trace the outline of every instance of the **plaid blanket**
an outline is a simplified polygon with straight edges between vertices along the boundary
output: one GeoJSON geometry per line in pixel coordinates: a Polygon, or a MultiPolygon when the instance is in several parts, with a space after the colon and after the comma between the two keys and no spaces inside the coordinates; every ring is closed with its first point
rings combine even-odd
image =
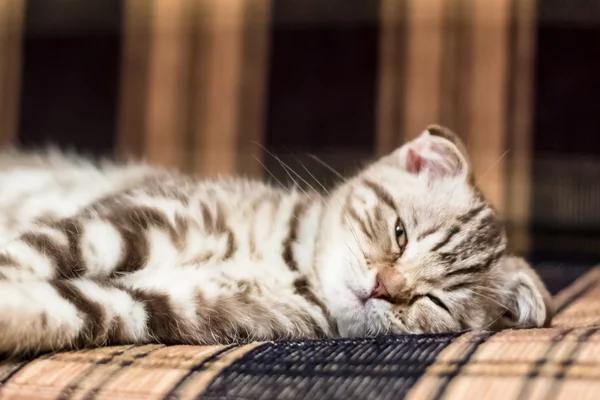
{"type": "Polygon", "coordinates": [[[402,335],[356,340],[285,341],[226,346],[169,346],[157,345],[112,347],[44,355],[28,361],[5,361],[0,364],[0,398],[23,399],[89,399],[173,398],[236,399],[395,399],[405,397],[409,399],[467,399],[471,398],[500,399],[597,399],[600,386],[600,267],[543,263],[536,267],[555,296],[558,313],[551,328],[545,329],[458,333],[438,335],[402,335]]]}

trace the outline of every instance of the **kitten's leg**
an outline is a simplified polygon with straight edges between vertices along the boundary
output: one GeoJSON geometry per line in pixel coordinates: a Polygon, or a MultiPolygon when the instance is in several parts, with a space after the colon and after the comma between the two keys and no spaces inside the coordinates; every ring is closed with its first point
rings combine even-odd
{"type": "Polygon", "coordinates": [[[316,337],[324,334],[328,328],[326,318],[298,305],[303,302],[292,292],[281,296],[281,300],[269,299],[252,292],[251,287],[241,287],[237,284],[227,285],[219,274],[209,274],[202,270],[176,267],[173,271],[145,271],[114,281],[99,282],[83,278],[68,280],[13,282],[0,282],[0,351],[13,353],[46,351],[112,344],[151,343],[178,344],[210,344],[229,343],[239,340],[272,340],[280,338],[316,337]]]}
{"type": "Polygon", "coordinates": [[[21,281],[36,279],[68,279],[80,277],[105,278],[113,278],[143,269],[150,263],[154,265],[174,265],[179,257],[183,257],[188,229],[187,223],[189,216],[183,208],[176,211],[132,204],[125,206],[118,204],[105,209],[103,213],[91,213],[65,219],[49,225],[37,225],[0,249],[0,280],[21,281]]]}
{"type": "Polygon", "coordinates": [[[135,289],[98,283],[87,279],[74,280],[14,282],[0,282],[0,353],[22,354],[115,344],[150,343],[181,344],[195,344],[229,342],[232,335],[223,333],[219,326],[225,324],[232,332],[235,328],[228,316],[209,308],[199,308],[193,296],[187,305],[173,300],[175,296],[181,298],[181,293],[135,289]],[[201,320],[198,311],[205,313],[206,319],[201,320]],[[207,324],[212,319],[213,327],[207,324]]]}
{"type": "Polygon", "coordinates": [[[161,306],[161,302],[168,304],[169,299],[167,295],[153,297],[147,292],[121,288],[107,283],[101,283],[86,279],[15,282],[0,282],[0,353],[28,353],[113,344],[146,343],[160,341],[168,343],[173,337],[158,335],[151,329],[158,319],[175,323],[174,316],[166,315],[151,315],[155,308],[161,306]]]}

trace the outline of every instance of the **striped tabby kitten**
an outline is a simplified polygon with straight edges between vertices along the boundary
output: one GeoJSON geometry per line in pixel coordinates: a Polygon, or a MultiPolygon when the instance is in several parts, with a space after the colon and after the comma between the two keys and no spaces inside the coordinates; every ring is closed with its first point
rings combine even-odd
{"type": "Polygon", "coordinates": [[[0,228],[0,351],[16,353],[129,343],[201,344],[286,338],[359,337],[391,333],[441,332],[483,328],[538,327],[547,324],[551,316],[549,295],[535,273],[522,259],[507,255],[505,233],[499,217],[474,186],[463,146],[448,129],[433,126],[411,142],[359,172],[323,198],[316,194],[284,190],[259,182],[237,179],[200,181],[143,165],[96,165],[56,154],[41,155],[6,154],[0,158],[0,228]]]}

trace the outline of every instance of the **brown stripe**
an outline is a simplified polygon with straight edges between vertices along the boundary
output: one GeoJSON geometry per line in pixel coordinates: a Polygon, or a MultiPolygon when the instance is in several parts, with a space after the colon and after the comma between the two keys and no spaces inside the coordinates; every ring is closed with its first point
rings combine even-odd
{"type": "Polygon", "coordinates": [[[395,202],[392,196],[382,187],[378,184],[368,180],[364,180],[364,184],[375,193],[379,200],[387,205],[394,210],[398,209],[397,208],[395,202]]]}
{"type": "Polygon", "coordinates": [[[475,229],[476,235],[475,237],[480,248],[486,246],[492,247],[500,244],[503,239],[503,224],[501,220],[495,216],[491,215],[487,215],[482,218],[477,228],[475,229]]]}
{"type": "Polygon", "coordinates": [[[127,224],[135,224],[135,226],[131,226],[132,229],[140,229],[147,230],[152,227],[158,228],[166,232],[169,236],[173,244],[178,244],[180,237],[180,233],[170,222],[167,216],[162,211],[149,207],[139,206],[137,207],[132,207],[124,210],[124,213],[121,217],[123,222],[127,224]]]}
{"type": "Polygon", "coordinates": [[[377,205],[376,204],[375,209],[375,210],[372,214],[368,214],[368,215],[367,219],[369,228],[373,238],[377,238],[377,226],[382,220],[382,213],[381,208],[377,205]]]}
{"type": "Polygon", "coordinates": [[[219,234],[223,234],[228,232],[228,229],[226,221],[226,215],[222,207],[219,203],[217,203],[216,208],[216,213],[214,221],[213,230],[214,228],[214,233],[219,234]]]}
{"type": "Polygon", "coordinates": [[[438,225],[431,228],[426,229],[425,231],[421,232],[417,238],[418,241],[422,240],[428,236],[432,235],[438,232],[442,227],[441,225],[438,225]]]}
{"type": "Polygon", "coordinates": [[[52,264],[55,269],[54,276],[59,279],[64,279],[73,278],[81,276],[85,273],[85,266],[81,264],[75,264],[78,260],[72,257],[69,246],[63,246],[56,242],[50,235],[44,233],[28,232],[19,237],[21,241],[33,249],[49,258],[52,264]]]}
{"type": "Polygon", "coordinates": [[[233,231],[229,230],[228,229],[227,236],[227,245],[226,250],[222,258],[224,260],[226,260],[232,257],[235,252],[237,248],[237,243],[236,245],[235,237],[233,231]]]}
{"type": "Polygon", "coordinates": [[[63,298],[74,305],[78,310],[84,321],[84,325],[78,336],[74,345],[78,347],[82,347],[87,346],[93,343],[102,344],[106,339],[103,334],[105,331],[105,312],[102,306],[96,302],[91,300],[71,282],[67,280],[54,280],[49,283],[59,294],[63,298]]]}
{"type": "Polygon", "coordinates": [[[373,234],[369,228],[368,228],[366,224],[360,217],[353,208],[349,208],[348,213],[349,216],[358,223],[361,229],[366,236],[372,241],[376,240],[375,239],[374,232],[373,234]]]}
{"type": "MultiPolygon", "coordinates": [[[[318,306],[321,312],[328,321],[330,318],[328,311],[325,305],[314,293],[309,282],[306,277],[300,277],[295,280],[294,283],[295,292],[299,295],[305,298],[308,302],[318,306]]],[[[326,335],[322,328],[315,323],[314,324],[315,334],[319,337],[325,337],[326,335]]]]}
{"type": "Polygon", "coordinates": [[[478,274],[487,270],[491,264],[493,257],[489,257],[485,262],[480,265],[472,266],[473,267],[462,268],[450,271],[444,274],[442,278],[444,279],[458,276],[463,275],[473,275],[478,274]]]}
{"type": "Polygon", "coordinates": [[[227,239],[226,249],[224,254],[222,258],[224,260],[231,258],[237,249],[237,245],[234,232],[229,227],[226,221],[226,214],[221,205],[217,203],[217,214],[215,222],[215,232],[218,234],[222,234],[226,235],[227,239]]]}
{"type": "Polygon", "coordinates": [[[229,227],[226,220],[226,214],[221,204],[217,203],[216,206],[216,212],[213,214],[209,208],[204,202],[200,202],[199,206],[201,210],[204,225],[204,229],[210,234],[218,235],[219,236],[223,235],[227,236],[226,249],[222,256],[222,260],[226,260],[232,257],[236,251],[238,246],[237,245],[235,234],[229,227]]]}
{"type": "Polygon", "coordinates": [[[307,206],[304,200],[299,200],[294,206],[289,222],[289,227],[288,234],[283,243],[283,253],[282,255],[285,262],[292,271],[297,271],[298,269],[297,261],[295,260],[293,247],[297,239],[298,231],[300,223],[300,220],[307,206]]]}
{"type": "Polygon", "coordinates": [[[151,291],[146,291],[135,289],[123,289],[128,292],[133,299],[143,304],[147,314],[147,327],[150,333],[150,337],[163,344],[172,345],[185,343],[189,341],[189,337],[185,334],[188,323],[184,320],[178,317],[173,308],[169,297],[166,293],[162,293],[151,291]]]}
{"type": "MultiPolygon", "coordinates": [[[[457,291],[465,288],[469,289],[474,285],[476,284],[476,281],[471,280],[467,280],[459,283],[455,283],[443,288],[444,291],[448,292],[457,291]]],[[[436,282],[439,284],[439,281],[436,282]]]]}
{"type": "Polygon", "coordinates": [[[143,268],[150,252],[148,240],[144,235],[137,234],[125,229],[117,228],[124,242],[124,252],[118,264],[112,272],[111,277],[117,277],[125,273],[131,273],[143,268]]]}
{"type": "Polygon", "coordinates": [[[71,265],[67,268],[71,270],[69,277],[77,277],[82,275],[85,273],[86,269],[85,263],[81,249],[80,243],[83,227],[73,217],[62,221],[57,224],[58,229],[61,229],[65,234],[68,240],[69,246],[68,251],[71,265]]]}
{"type": "MultiPolygon", "coordinates": [[[[146,235],[147,230],[152,227],[159,228],[167,233],[175,247],[180,247],[184,240],[185,226],[174,227],[169,221],[166,215],[159,210],[143,206],[138,207],[132,206],[128,206],[121,210],[111,210],[113,213],[107,216],[107,220],[114,225],[121,235],[125,244],[123,255],[119,263],[113,272],[113,276],[124,273],[137,271],[144,266],[150,251],[150,246],[149,239],[146,235]]],[[[179,222],[183,223],[180,217],[179,222]]]]}
{"type": "Polygon", "coordinates": [[[215,256],[215,255],[212,251],[208,251],[204,253],[194,257],[193,258],[183,262],[182,265],[186,265],[193,266],[201,265],[205,263],[215,256]]]}
{"type": "Polygon", "coordinates": [[[9,255],[4,253],[0,253],[0,266],[18,266],[18,263],[9,255]]]}
{"type": "Polygon", "coordinates": [[[122,316],[115,316],[112,320],[108,328],[107,337],[107,345],[113,346],[116,345],[122,345],[131,343],[131,335],[129,334],[127,326],[122,316]]]}
{"type": "Polygon", "coordinates": [[[199,207],[200,207],[204,225],[206,230],[214,230],[215,223],[214,222],[212,214],[209,208],[204,202],[200,202],[199,207]]]}
{"type": "Polygon", "coordinates": [[[133,230],[128,224],[124,225],[123,222],[115,217],[108,219],[118,231],[124,243],[122,256],[119,262],[113,271],[110,277],[116,277],[123,274],[137,271],[143,267],[150,253],[150,245],[148,239],[145,234],[145,232],[133,230]]]}
{"type": "Polygon", "coordinates": [[[432,248],[431,251],[434,252],[438,250],[447,244],[454,236],[458,234],[461,230],[460,226],[456,226],[451,227],[449,231],[447,233],[445,237],[432,248]]]}
{"type": "Polygon", "coordinates": [[[484,210],[488,207],[486,204],[480,204],[480,205],[472,209],[458,218],[459,222],[464,224],[469,222],[476,217],[484,210]]]}

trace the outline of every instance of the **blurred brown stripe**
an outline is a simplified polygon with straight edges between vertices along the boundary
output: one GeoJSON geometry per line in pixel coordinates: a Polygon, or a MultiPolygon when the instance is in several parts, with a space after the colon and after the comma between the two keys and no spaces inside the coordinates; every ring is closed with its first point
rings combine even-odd
{"type": "Polygon", "coordinates": [[[468,89],[470,84],[471,64],[471,45],[472,41],[469,20],[471,16],[470,0],[447,0],[444,5],[443,47],[442,51],[441,90],[440,118],[439,123],[448,127],[459,135],[467,145],[465,135],[467,131],[469,114],[469,106],[468,89]]]}
{"type": "Polygon", "coordinates": [[[197,24],[194,69],[195,76],[193,92],[193,105],[194,109],[191,136],[194,150],[192,162],[193,171],[208,174],[243,172],[250,175],[258,173],[260,166],[251,155],[263,153],[254,142],[263,142],[266,85],[269,45],[270,0],[233,0],[225,2],[203,0],[199,5],[197,24]]]}
{"type": "Polygon", "coordinates": [[[20,95],[22,46],[23,24],[25,8],[25,0],[1,0],[0,5],[0,145],[12,144],[17,135],[19,113],[20,95]]]}
{"type": "Polygon", "coordinates": [[[117,155],[124,158],[128,156],[141,156],[144,151],[144,140],[148,70],[148,66],[151,42],[151,20],[152,2],[148,0],[124,0],[122,47],[122,58],[119,106],[116,147],[117,155]]]}
{"type": "Polygon", "coordinates": [[[407,35],[406,84],[404,122],[404,138],[412,138],[420,134],[428,125],[438,122],[440,118],[441,103],[442,53],[444,26],[444,0],[407,0],[407,35]]]}
{"type": "Polygon", "coordinates": [[[243,30],[245,0],[232,0],[224,2],[209,0],[198,1],[197,26],[197,41],[195,59],[195,78],[192,135],[194,142],[194,156],[192,160],[192,170],[211,174],[235,172],[236,164],[237,135],[240,128],[239,114],[242,68],[243,30]]]}
{"type": "Polygon", "coordinates": [[[438,122],[449,127],[463,138],[469,150],[476,180],[487,197],[507,217],[517,252],[527,249],[526,227],[529,218],[531,131],[533,68],[535,53],[535,0],[383,0],[381,7],[380,53],[378,108],[378,153],[385,153],[419,134],[427,124],[438,122]]]}
{"type": "Polygon", "coordinates": [[[405,105],[404,98],[406,81],[405,76],[406,54],[406,1],[390,0],[381,0],[380,11],[380,30],[378,92],[377,105],[377,129],[376,148],[378,155],[383,155],[399,145],[402,141],[404,109],[405,105]]]}
{"type": "Polygon", "coordinates": [[[268,63],[270,55],[270,42],[272,10],[272,0],[250,0],[245,2],[245,15],[242,35],[244,42],[242,50],[242,67],[239,120],[244,122],[239,126],[238,143],[238,151],[237,170],[253,176],[260,176],[262,172],[260,164],[255,160],[253,156],[260,158],[263,153],[253,142],[264,143],[265,129],[268,76],[268,63]]]}
{"type": "Polygon", "coordinates": [[[512,16],[510,52],[511,62],[509,67],[510,91],[507,117],[508,125],[508,141],[507,146],[511,149],[507,161],[510,167],[508,178],[510,182],[507,194],[507,207],[510,232],[514,251],[522,253],[529,249],[529,231],[530,205],[532,178],[532,130],[533,96],[536,29],[536,0],[512,0],[511,5],[512,16]]]}
{"type": "Polygon", "coordinates": [[[192,9],[194,0],[125,0],[121,91],[118,127],[117,154],[121,156],[143,157],[152,163],[184,169],[186,167],[185,140],[189,104],[187,88],[189,84],[190,52],[190,43],[192,36],[192,9]]]}
{"type": "Polygon", "coordinates": [[[507,149],[505,135],[507,131],[506,117],[508,86],[508,45],[510,18],[510,0],[471,0],[472,16],[471,24],[472,34],[472,46],[471,50],[472,68],[469,96],[470,102],[468,136],[467,141],[476,178],[479,186],[493,204],[502,212],[506,211],[505,202],[506,185],[505,176],[507,158],[502,155],[507,149]]]}
{"type": "Polygon", "coordinates": [[[151,47],[148,59],[147,104],[145,135],[144,154],[148,161],[158,164],[175,167],[186,168],[186,132],[189,106],[187,89],[190,83],[192,23],[191,19],[194,0],[152,0],[151,27],[151,47]]]}
{"type": "Polygon", "coordinates": [[[260,155],[252,141],[262,142],[268,48],[271,0],[233,0],[227,1],[205,0],[128,0],[125,11],[124,43],[118,154],[125,155],[143,156],[151,162],[205,174],[222,173],[233,173],[241,169],[251,174],[257,163],[254,159],[248,160],[249,147],[260,155]]]}

